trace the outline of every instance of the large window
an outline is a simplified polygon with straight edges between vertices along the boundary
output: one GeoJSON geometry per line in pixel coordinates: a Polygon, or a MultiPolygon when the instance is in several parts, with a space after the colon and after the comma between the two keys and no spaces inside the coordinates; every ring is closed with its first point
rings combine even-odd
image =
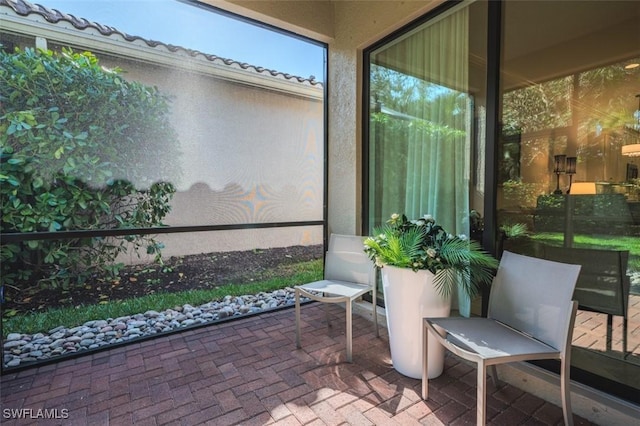
{"type": "MultiPolygon", "coordinates": [[[[471,209],[482,209],[482,194],[483,162],[476,162],[478,152],[483,152],[485,136],[478,120],[485,112],[485,80],[483,55],[486,48],[483,38],[470,37],[470,28],[486,14],[481,10],[472,15],[468,6],[448,11],[369,52],[369,134],[368,147],[369,161],[368,224],[370,229],[382,223],[393,213],[405,212],[409,218],[431,214],[451,232],[470,234],[469,215],[471,209]]],[[[486,9],[480,4],[474,4],[473,9],[486,9]]]]}
{"type": "Polygon", "coordinates": [[[501,72],[501,101],[497,201],[498,224],[502,231],[502,245],[509,250],[583,265],[575,296],[580,304],[574,331],[572,365],[577,368],[575,378],[594,375],[607,379],[617,391],[627,385],[638,396],[640,367],[640,341],[633,331],[633,317],[638,315],[640,295],[640,184],[637,173],[640,155],[640,96],[640,32],[640,5],[635,2],[505,2],[501,72]],[[539,23],[545,21],[545,31],[540,33],[539,23]]]}
{"type": "MultiPolygon", "coordinates": [[[[34,9],[21,26],[8,22],[1,34],[0,45],[7,40],[19,48],[34,47],[34,36],[44,46],[59,53],[67,47],[77,52],[91,50],[104,69],[122,69],[121,80],[137,85],[139,93],[129,89],[117,92],[118,79],[109,86],[76,81],[56,80],[44,89],[52,94],[47,101],[30,97],[16,89],[12,96],[46,111],[30,125],[31,140],[49,139],[35,148],[22,146],[30,135],[13,132],[4,141],[13,151],[14,161],[31,161],[36,191],[53,193],[49,185],[62,185],[59,175],[64,175],[70,186],[104,192],[114,186],[105,214],[93,214],[91,223],[70,217],[76,207],[82,217],[100,210],[84,200],[71,206],[54,221],[34,219],[38,225],[28,228],[3,221],[2,233],[41,231],[106,231],[122,228],[158,228],[161,235],[168,227],[199,228],[305,222],[313,224],[279,231],[273,227],[257,240],[242,237],[196,238],[173,234],[160,237],[167,255],[197,254],[211,250],[236,250],[297,244],[321,244],[323,239],[325,153],[324,44],[233,16],[213,8],[172,1],[160,1],[152,22],[145,26],[139,16],[150,13],[148,7],[138,3],[130,5],[132,15],[106,8],[86,7],[86,2],[60,5],[53,0],[45,6],[60,7],[63,13],[79,13],[62,8],[75,6],[94,27],[113,23],[93,19],[117,19],[122,28],[107,28],[97,41],[80,26],[72,38],[58,38],[38,27],[37,21],[57,12],[34,9]],[[240,47],[240,42],[258,34],[280,46],[278,68],[265,68],[266,63],[246,63],[248,56],[257,60],[264,57],[240,47]],[[143,205],[150,196],[162,192],[158,205],[157,216],[147,221],[128,221],[135,203],[143,205]],[[61,104],[76,91],[86,92],[77,108],[82,117],[74,122],[61,104]],[[238,39],[237,51],[228,51],[229,44],[211,36],[213,24],[224,25],[223,36],[238,39]],[[316,78],[292,75],[299,61],[314,67],[316,78]],[[40,134],[44,119],[56,123],[50,134],[40,134]],[[132,35],[114,46],[113,39],[121,39],[124,32],[132,35]],[[144,99],[153,95],[159,96],[157,102],[144,99]]],[[[74,20],[55,16],[50,27],[73,27],[74,20]]]]}
{"type": "Polygon", "coordinates": [[[574,297],[580,302],[573,341],[572,378],[621,396],[637,400],[640,369],[640,341],[634,331],[640,298],[640,183],[638,176],[640,152],[640,32],[640,5],[636,2],[448,2],[421,20],[388,37],[364,53],[368,76],[364,155],[366,163],[365,231],[369,231],[396,211],[412,215],[433,214],[448,227],[483,241],[499,257],[504,249],[584,265],[574,297]]]}
{"type": "MultiPolygon", "coordinates": [[[[0,265],[1,332],[33,334],[84,323],[88,315],[117,318],[120,300],[135,301],[148,296],[213,290],[227,284],[245,284],[278,279],[284,287],[292,283],[293,269],[276,271],[282,261],[263,267],[264,251],[301,266],[322,257],[326,218],[325,44],[245,20],[219,34],[256,45],[269,40],[279,46],[280,68],[272,69],[265,63],[249,63],[237,47],[238,57],[225,58],[217,50],[208,34],[220,17],[218,9],[165,0],[150,8],[148,2],[129,2],[120,9],[107,2],[81,2],[90,15],[71,17],[61,3],[62,13],[28,4],[14,14],[12,4],[1,5],[3,20],[0,30],[0,100],[0,199],[2,207],[0,265]],[[156,24],[156,38],[132,31],[141,26],[116,29],[97,19],[98,3],[129,24],[156,24]],[[296,76],[290,64],[312,66],[317,77],[296,76]],[[79,317],[56,316],[53,308],[81,312],[79,317]],[[238,265],[244,270],[236,274],[224,264],[238,265]],[[90,312],[95,308],[105,309],[97,315],[90,312]]],[[[77,352],[71,346],[49,354],[17,357],[4,351],[3,367],[20,367],[45,358],[77,352]]],[[[166,299],[152,302],[154,310],[166,309],[166,299]]],[[[92,342],[79,350],[97,348],[92,342]]]]}
{"type": "Polygon", "coordinates": [[[486,19],[486,4],[476,3],[454,8],[387,41],[367,52],[369,60],[369,114],[367,150],[369,182],[366,219],[369,232],[386,221],[394,213],[405,213],[410,219],[430,214],[450,232],[480,238],[484,195],[484,168],[483,153],[485,148],[484,119],[486,98],[485,93],[485,37],[471,37],[472,28],[482,28],[486,19]]]}

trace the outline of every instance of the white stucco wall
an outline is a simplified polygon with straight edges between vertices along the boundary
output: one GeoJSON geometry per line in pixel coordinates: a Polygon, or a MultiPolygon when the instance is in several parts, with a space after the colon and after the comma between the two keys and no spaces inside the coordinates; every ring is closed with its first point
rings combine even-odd
{"type": "MultiPolygon", "coordinates": [[[[305,194],[298,204],[289,206],[278,214],[251,214],[230,217],[222,211],[210,213],[192,211],[172,212],[168,224],[184,226],[199,224],[219,224],[276,221],[311,220],[322,220],[323,160],[324,141],[322,87],[317,87],[315,99],[225,81],[183,70],[149,66],[128,61],[123,64],[120,60],[120,67],[126,67],[126,78],[159,87],[162,93],[171,97],[172,123],[179,135],[181,151],[180,163],[182,172],[181,178],[176,184],[179,194],[196,190],[201,200],[204,190],[224,193],[226,188],[244,192],[257,189],[274,194],[294,193],[305,194]]],[[[281,195],[282,201],[290,195],[281,195]]]]}
{"type": "MultiPolygon", "coordinates": [[[[182,173],[169,215],[163,222],[170,226],[217,225],[276,222],[319,221],[323,220],[324,168],[323,88],[318,87],[314,98],[229,82],[180,70],[158,68],[150,72],[146,65],[129,63],[127,77],[157,87],[172,97],[172,122],[180,137],[182,155],[179,160],[182,173]]],[[[322,226],[159,235],[157,239],[164,243],[163,256],[290,246],[322,244],[322,226]]],[[[129,261],[136,262],[138,256],[132,255],[129,261]]]]}

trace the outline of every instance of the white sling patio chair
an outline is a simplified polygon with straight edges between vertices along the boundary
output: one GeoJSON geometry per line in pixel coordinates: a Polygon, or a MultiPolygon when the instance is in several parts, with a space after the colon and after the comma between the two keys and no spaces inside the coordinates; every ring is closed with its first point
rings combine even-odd
{"type": "Polygon", "coordinates": [[[571,300],[581,266],[565,264],[521,255],[505,251],[491,289],[487,318],[471,317],[424,318],[423,341],[424,348],[423,359],[422,398],[428,399],[427,357],[428,333],[432,333],[444,347],[460,357],[477,364],[477,425],[484,425],[486,418],[486,368],[490,367],[494,381],[497,385],[497,373],[494,365],[513,362],[548,359],[559,359],[561,363],[560,378],[563,414],[565,425],[573,425],[570,396],[570,361],[571,339],[577,306],[577,302],[571,300]]]}
{"type": "MultiPolygon", "coordinates": [[[[352,362],[352,302],[366,293],[372,292],[373,317],[376,335],[378,337],[378,326],[377,322],[375,268],[364,252],[364,237],[347,235],[331,234],[328,249],[325,258],[323,280],[295,286],[296,343],[297,348],[301,348],[301,311],[300,300],[302,296],[324,303],[345,303],[346,315],[346,353],[347,362],[352,362]]],[[[327,322],[330,327],[329,319],[327,310],[327,322]]]]}

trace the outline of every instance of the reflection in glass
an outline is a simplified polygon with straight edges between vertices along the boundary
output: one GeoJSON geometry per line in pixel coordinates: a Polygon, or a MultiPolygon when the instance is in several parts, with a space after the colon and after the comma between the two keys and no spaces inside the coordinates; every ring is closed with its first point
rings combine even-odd
{"type": "Polygon", "coordinates": [[[390,43],[370,52],[369,178],[372,184],[369,189],[369,228],[379,225],[393,213],[404,212],[409,217],[419,217],[425,214],[431,214],[448,229],[456,233],[470,235],[470,210],[482,211],[482,205],[475,206],[470,197],[474,185],[473,176],[484,174],[484,170],[477,170],[471,160],[475,151],[484,148],[484,134],[480,133],[474,117],[482,113],[484,101],[483,82],[484,68],[479,59],[483,54],[483,38],[470,36],[469,29],[484,17],[482,13],[472,15],[470,9],[482,10],[483,5],[476,4],[454,9],[440,18],[421,25],[390,43]]]}
{"type": "MultiPolygon", "coordinates": [[[[429,214],[451,232],[480,240],[484,230],[483,216],[484,206],[486,90],[486,37],[481,36],[486,26],[487,3],[477,2],[451,8],[436,18],[417,25],[395,39],[374,48],[368,53],[369,62],[368,157],[367,171],[369,180],[366,224],[369,232],[395,213],[403,213],[414,218],[429,214]],[[480,29],[480,33],[473,33],[473,29],[480,29]]],[[[464,314],[482,309],[460,298],[459,308],[464,314]]]]}
{"type": "Polygon", "coordinates": [[[637,196],[640,184],[634,172],[638,160],[621,154],[640,141],[640,133],[634,129],[639,73],[640,68],[626,66],[640,61],[637,29],[640,24],[639,9],[631,2],[506,2],[504,10],[504,46],[502,64],[500,170],[512,170],[513,156],[517,155],[518,173],[511,173],[501,179],[498,188],[498,221],[503,232],[502,247],[509,250],[584,265],[574,297],[581,303],[574,332],[572,365],[578,369],[636,389],[640,360],[640,341],[628,328],[628,320],[638,313],[640,297],[640,206],[637,196]],[[547,23],[545,34],[534,39],[525,35],[535,32],[543,18],[547,23]],[[509,237],[509,232],[516,225],[527,231],[509,237]],[[589,46],[589,55],[578,54],[584,46],[589,46]],[[581,20],[572,19],[579,13],[581,20]]]}

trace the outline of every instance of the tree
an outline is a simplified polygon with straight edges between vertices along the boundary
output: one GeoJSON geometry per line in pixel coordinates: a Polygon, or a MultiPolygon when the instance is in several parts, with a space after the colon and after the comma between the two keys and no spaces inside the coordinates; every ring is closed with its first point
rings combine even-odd
{"type": "MultiPolygon", "coordinates": [[[[169,121],[169,99],[156,89],[125,80],[119,69],[109,70],[101,67],[97,58],[89,52],[78,53],[65,49],[60,53],[42,50],[17,50],[13,53],[0,51],[0,199],[2,203],[1,233],[157,227],[170,210],[170,201],[175,191],[174,181],[178,178],[179,145],[176,134],[169,121]]],[[[0,254],[2,282],[15,288],[35,283],[52,286],[80,283],[95,272],[110,271],[115,274],[122,265],[115,263],[119,254],[146,246],[148,253],[159,255],[160,244],[151,237],[127,236],[123,237],[32,240],[21,243],[2,244],[0,254]]]]}

